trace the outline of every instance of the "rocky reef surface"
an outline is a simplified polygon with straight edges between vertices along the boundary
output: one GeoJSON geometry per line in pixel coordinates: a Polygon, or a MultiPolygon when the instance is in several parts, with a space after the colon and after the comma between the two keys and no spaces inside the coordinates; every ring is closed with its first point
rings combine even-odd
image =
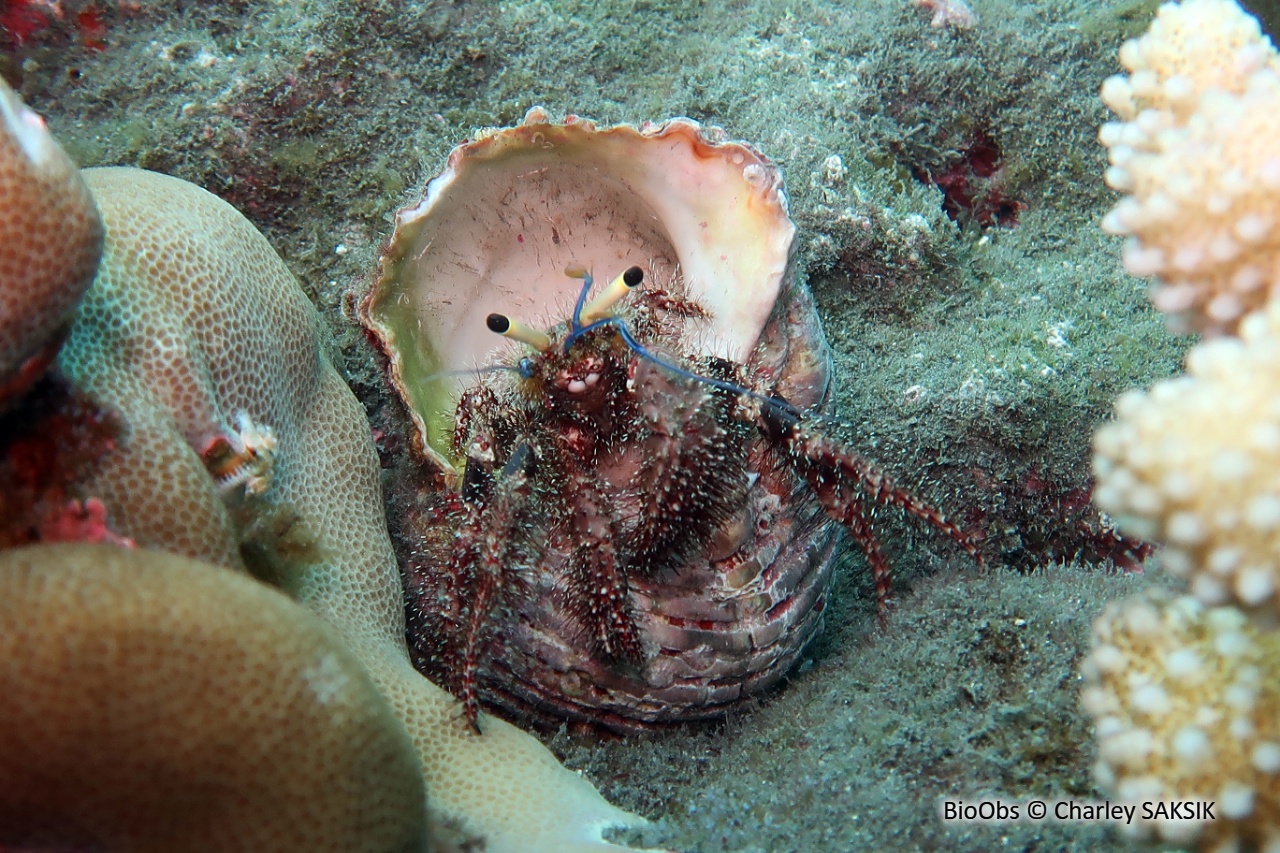
{"type": "Polygon", "coordinates": [[[532,104],[612,123],[685,115],[751,141],[782,167],[800,240],[799,277],[812,287],[836,356],[835,409],[858,448],[981,535],[994,567],[984,575],[886,512],[882,520],[899,590],[896,614],[878,631],[864,559],[851,553],[840,570],[825,633],[784,689],[712,727],[600,742],[569,731],[547,735],[552,746],[620,806],[663,819],[636,841],[688,851],[862,849],[1123,848],[1124,840],[1102,825],[942,825],[938,798],[1094,798],[1089,723],[1079,709],[1077,668],[1091,620],[1107,599],[1132,593],[1145,578],[1110,570],[1135,564],[1135,544],[1114,538],[1089,502],[1089,437],[1119,391],[1174,371],[1187,342],[1172,338],[1146,300],[1144,284],[1122,273],[1116,243],[1096,226],[1115,195],[1100,181],[1106,160],[1095,133],[1106,116],[1097,88],[1116,69],[1115,48],[1149,20],[1155,2],[973,0],[973,26],[931,28],[931,12],[908,3],[771,2],[409,2],[402,0],[140,4],[62,1],[60,19],[42,2],[9,2],[0,32],[0,68],[81,165],[135,165],[188,179],[229,200],[269,236],[331,326],[344,356],[340,368],[387,442],[406,426],[385,399],[378,365],[350,315],[398,207],[415,200],[450,148],[480,127],[515,124],[532,104]]]}

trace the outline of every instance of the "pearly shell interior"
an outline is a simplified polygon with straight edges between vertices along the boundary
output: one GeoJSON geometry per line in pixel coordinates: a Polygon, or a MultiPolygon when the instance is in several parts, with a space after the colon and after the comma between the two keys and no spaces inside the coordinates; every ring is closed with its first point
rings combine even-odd
{"type": "Polygon", "coordinates": [[[599,288],[628,266],[641,265],[650,281],[696,300],[712,316],[686,328],[683,340],[700,351],[747,362],[788,273],[794,235],[778,169],[749,145],[721,141],[687,118],[636,128],[626,124],[599,130],[591,122],[571,116],[558,123],[535,107],[518,127],[492,131],[453,150],[444,171],[429,184],[423,201],[398,213],[394,232],[381,261],[381,273],[361,306],[361,321],[379,338],[389,358],[392,381],[405,400],[421,434],[423,454],[448,468],[457,392],[476,380],[465,375],[436,376],[498,363],[515,364],[522,352],[486,328],[485,317],[495,311],[547,330],[569,318],[581,284],[563,273],[573,263],[593,271],[599,288]]]}

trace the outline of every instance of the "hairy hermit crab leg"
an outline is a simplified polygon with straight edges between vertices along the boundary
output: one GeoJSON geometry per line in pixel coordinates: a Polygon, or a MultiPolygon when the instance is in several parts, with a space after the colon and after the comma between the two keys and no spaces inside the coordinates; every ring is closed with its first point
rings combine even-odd
{"type": "MultiPolygon", "coordinates": [[[[943,513],[898,486],[867,459],[813,425],[823,420],[795,407],[780,396],[762,394],[739,384],[694,373],[653,353],[636,339],[623,317],[609,312],[644,279],[640,267],[630,267],[589,303],[585,301],[592,284],[592,275],[582,267],[572,266],[565,270],[566,275],[584,280],[564,344],[565,353],[585,333],[611,325],[635,354],[677,375],[755,400],[760,406],[749,408],[739,416],[754,423],[764,436],[787,452],[800,476],[809,483],[827,515],[845,526],[869,560],[876,586],[878,605],[882,621],[891,605],[892,587],[889,562],[873,529],[867,505],[892,505],[928,523],[964,549],[981,569],[986,564],[975,539],[946,518],[943,513]]],[[[495,330],[493,320],[508,321],[501,315],[491,315],[490,328],[495,330]]]]}
{"type": "Polygon", "coordinates": [[[882,623],[891,604],[892,582],[889,563],[873,530],[867,504],[894,506],[924,521],[963,548],[980,568],[985,568],[985,561],[974,538],[947,519],[943,513],[897,485],[875,465],[842,442],[812,428],[812,421],[793,407],[765,406],[759,414],[759,424],[770,440],[786,448],[798,472],[812,487],[827,515],[845,526],[868,558],[876,586],[878,606],[882,623]]]}
{"type": "Polygon", "coordinates": [[[475,595],[467,615],[463,645],[460,691],[465,717],[476,733],[480,733],[478,720],[479,704],[476,679],[483,629],[499,599],[501,590],[512,583],[516,560],[512,559],[513,542],[517,542],[524,522],[522,510],[529,500],[530,490],[527,468],[532,453],[527,445],[521,445],[512,455],[488,491],[487,499],[469,505],[471,509],[456,541],[452,562],[455,571],[463,573],[475,595]]]}

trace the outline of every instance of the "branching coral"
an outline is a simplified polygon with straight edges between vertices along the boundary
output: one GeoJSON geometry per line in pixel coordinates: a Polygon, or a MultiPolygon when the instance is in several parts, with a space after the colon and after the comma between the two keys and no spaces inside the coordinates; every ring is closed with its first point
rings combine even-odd
{"type": "Polygon", "coordinates": [[[1122,64],[1132,73],[1107,79],[1101,96],[1122,121],[1104,124],[1099,136],[1111,152],[1107,183],[1129,194],[1104,218],[1103,227],[1110,233],[1131,236],[1124,249],[1125,268],[1134,275],[1159,277],[1151,295],[1156,306],[1172,316],[1175,328],[1230,333],[1245,313],[1260,306],[1280,284],[1280,146],[1280,59],[1255,22],[1231,0],[1189,0],[1181,5],[1165,4],[1146,35],[1126,43],[1119,52],[1122,64]]]}
{"type": "Polygon", "coordinates": [[[1177,573],[1191,577],[1193,591],[1208,603],[1221,603],[1231,596],[1250,608],[1269,601],[1280,578],[1280,477],[1280,412],[1273,403],[1280,373],[1280,308],[1274,304],[1240,323],[1240,312],[1260,304],[1280,281],[1280,243],[1271,226],[1280,223],[1280,131],[1260,135],[1257,121],[1273,121],[1280,111],[1247,102],[1252,95],[1267,94],[1280,107],[1280,60],[1258,32],[1256,21],[1225,0],[1190,0],[1181,6],[1165,5],[1147,34],[1121,48],[1121,60],[1134,71],[1131,78],[1110,78],[1102,95],[1130,124],[1105,126],[1102,140],[1112,143],[1111,183],[1132,187],[1134,196],[1121,202],[1108,218],[1140,233],[1126,248],[1127,266],[1135,272],[1134,257],[1158,256],[1169,286],[1157,293],[1156,305],[1188,318],[1194,307],[1196,324],[1241,335],[1201,343],[1187,357],[1188,375],[1157,384],[1150,392],[1129,392],[1117,402],[1117,421],[1099,430],[1095,444],[1096,502],[1115,516],[1122,532],[1167,543],[1164,562],[1177,573]]]}
{"type": "MultiPolygon", "coordinates": [[[[383,517],[377,460],[362,410],[325,356],[314,309],[265,239],[228,204],[186,182],[134,169],[99,169],[84,173],[107,226],[102,269],[83,302],[59,365],[73,384],[122,416],[128,434],[83,485],[102,499],[118,531],[144,547],[157,548],[231,568],[270,565],[299,600],[330,623],[387,698],[411,737],[430,796],[429,817],[492,851],[619,850],[599,840],[603,827],[639,821],[604,802],[585,780],[564,770],[537,741],[509,725],[484,717],[479,737],[462,721],[456,701],[412,670],[405,647],[401,588],[383,517]],[[245,423],[273,431],[268,480],[249,490],[222,491],[205,463],[212,447],[244,448],[245,423]],[[274,519],[245,542],[246,520],[274,519]],[[306,530],[307,548],[295,548],[297,529],[306,530]]],[[[177,594],[195,606],[201,591],[177,594]]],[[[189,677],[203,678],[202,666],[193,665],[189,677]]]]}
{"type": "Polygon", "coordinates": [[[1179,801],[1215,802],[1214,820],[1203,814],[1149,819],[1140,813],[1129,831],[1156,835],[1170,841],[1199,840],[1204,849],[1233,849],[1242,842],[1254,849],[1273,850],[1280,841],[1280,720],[1274,712],[1280,700],[1280,634],[1258,631],[1236,608],[1208,608],[1186,596],[1174,599],[1136,600],[1113,605],[1094,623],[1094,649],[1084,668],[1086,684],[1081,703],[1096,718],[1099,743],[1098,780],[1126,802],[1179,801]]]}
{"type": "Polygon", "coordinates": [[[1157,383],[1149,392],[1130,391],[1116,402],[1117,420],[1099,430],[1095,442],[1096,502],[1115,516],[1119,528],[1134,536],[1165,543],[1163,565],[1171,571],[1190,580],[1194,594],[1210,604],[1224,603],[1232,598],[1249,608],[1270,603],[1280,582],[1280,415],[1275,392],[1280,374],[1280,304],[1272,303],[1265,311],[1249,316],[1240,327],[1240,336],[1206,341],[1192,350],[1187,359],[1187,374],[1157,383]]]}
{"type": "Polygon", "coordinates": [[[1187,356],[1187,375],[1158,383],[1148,392],[1130,391],[1116,403],[1117,420],[1100,428],[1095,438],[1096,501],[1127,534],[1164,543],[1164,566],[1189,580],[1194,598],[1152,598],[1111,609],[1096,622],[1094,649],[1085,664],[1085,708],[1095,716],[1100,744],[1099,782],[1126,802],[1217,800],[1216,821],[1159,819],[1146,825],[1168,841],[1197,842],[1201,849],[1233,849],[1241,843],[1271,850],[1280,844],[1280,736],[1275,713],[1280,672],[1280,635],[1275,632],[1280,561],[1280,303],[1274,297],[1280,281],[1280,96],[1279,60],[1252,20],[1231,1],[1191,0],[1179,6],[1165,5],[1147,35],[1123,46],[1120,57],[1133,76],[1108,80],[1102,97],[1127,123],[1104,126],[1101,139],[1112,148],[1108,183],[1133,193],[1108,215],[1103,227],[1133,236],[1125,250],[1126,268],[1136,274],[1158,274],[1163,281],[1152,297],[1157,306],[1193,328],[1240,335],[1201,342],[1187,356]]]}

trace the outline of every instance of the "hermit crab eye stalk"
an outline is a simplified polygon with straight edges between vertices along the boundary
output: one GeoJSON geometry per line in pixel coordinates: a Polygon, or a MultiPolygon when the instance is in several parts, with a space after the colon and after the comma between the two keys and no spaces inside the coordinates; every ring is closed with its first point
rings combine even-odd
{"type": "Polygon", "coordinates": [[[570,333],[564,340],[564,353],[568,353],[575,342],[586,333],[605,326],[613,327],[631,351],[638,356],[675,374],[728,392],[758,400],[776,417],[800,417],[800,411],[780,397],[762,395],[740,384],[697,374],[654,354],[636,339],[624,318],[611,313],[611,309],[643,281],[644,273],[640,267],[632,266],[619,275],[600,295],[584,306],[592,281],[591,273],[579,265],[571,265],[564,270],[567,276],[582,279],[584,283],[570,325],[570,333]]]}
{"type": "Polygon", "coordinates": [[[638,266],[630,267],[614,279],[605,290],[587,305],[586,298],[593,284],[593,276],[584,266],[572,264],[564,269],[565,276],[582,279],[583,283],[569,323],[570,332],[566,337],[563,344],[564,352],[568,353],[575,342],[587,332],[610,324],[620,328],[625,325],[624,321],[612,313],[612,309],[628,294],[643,281],[644,271],[638,266]]]}
{"type": "Polygon", "coordinates": [[[494,313],[487,316],[486,325],[490,330],[505,337],[522,342],[541,352],[548,352],[552,346],[552,342],[549,336],[518,321],[501,314],[494,313]]]}
{"type": "Polygon", "coordinates": [[[583,283],[572,314],[569,320],[570,332],[564,343],[564,350],[567,355],[571,345],[580,335],[583,329],[580,319],[587,296],[593,284],[593,276],[588,269],[579,264],[571,264],[564,269],[564,273],[567,277],[581,279],[583,283]]]}
{"type": "Polygon", "coordinates": [[[598,320],[611,316],[613,308],[644,280],[644,272],[639,266],[632,266],[614,279],[602,292],[583,307],[577,319],[579,324],[588,325],[598,320]]]}
{"type": "MultiPolygon", "coordinates": [[[[587,304],[586,299],[593,282],[592,274],[581,265],[571,265],[565,269],[566,276],[582,279],[583,283],[570,323],[570,331],[563,342],[563,350],[567,355],[576,341],[588,332],[607,326],[612,327],[636,355],[677,375],[732,393],[756,399],[765,404],[766,411],[776,417],[799,417],[800,412],[780,397],[763,395],[736,383],[697,374],[654,354],[637,340],[623,318],[612,313],[612,309],[628,294],[643,282],[644,274],[640,267],[632,266],[616,277],[604,291],[587,304]]],[[[489,315],[486,322],[490,331],[527,344],[544,353],[549,352],[553,345],[549,336],[505,315],[495,313],[489,315]]],[[[516,370],[526,379],[532,378],[536,370],[533,359],[526,357],[521,359],[516,370]]]]}

